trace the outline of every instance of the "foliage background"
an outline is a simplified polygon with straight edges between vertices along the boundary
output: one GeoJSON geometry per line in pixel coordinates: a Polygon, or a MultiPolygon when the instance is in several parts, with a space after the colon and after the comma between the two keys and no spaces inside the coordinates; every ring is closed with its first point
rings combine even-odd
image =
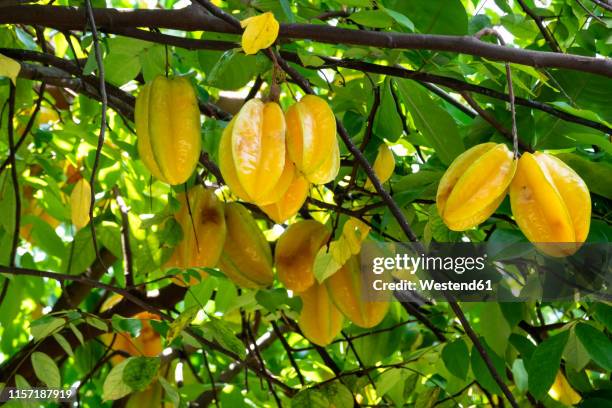
{"type": "MultiPolygon", "coordinates": [[[[423,407],[469,405],[502,406],[509,403],[468,333],[471,329],[519,406],[561,406],[546,394],[560,367],[583,399],[581,407],[599,407],[611,405],[612,307],[605,303],[571,302],[461,305],[469,320],[457,320],[457,311],[445,303],[422,306],[394,302],[386,320],[368,332],[348,324],[338,341],[323,350],[301,337],[293,323],[301,304],[280,286],[260,291],[240,290],[219,273],[186,291],[165,280],[162,266],[183,234],[171,215],[179,209],[175,195],[183,190],[153,180],[138,157],[132,120],[134,96],[139,85],[166,71],[189,77],[196,86],[205,118],[203,129],[204,154],[198,172],[202,180],[216,184],[216,151],[221,132],[249,92],[265,92],[273,67],[265,53],[246,57],[238,49],[239,35],[222,30],[175,29],[157,19],[146,29],[123,27],[98,28],[108,95],[108,124],[95,179],[95,226],[99,255],[94,251],[91,229],[73,230],[67,198],[78,177],[91,178],[101,129],[99,78],[91,31],[86,29],[85,8],[78,9],[79,21],[60,19],[57,9],[82,3],[60,0],[49,6],[6,5],[0,9],[0,53],[21,62],[22,70],[16,84],[13,122],[9,122],[9,79],[0,79],[1,122],[0,227],[0,291],[0,382],[67,387],[78,382],[79,403],[94,407],[125,403],[102,402],[105,380],[110,372],[109,352],[97,336],[104,331],[139,331],[140,321],[124,318],[144,309],[126,299],[106,313],[99,307],[112,293],[126,288],[126,238],[131,246],[131,277],[136,285],[148,282],[141,302],[176,318],[193,306],[203,307],[209,317],[198,316],[193,329],[199,338],[183,335],[159,361],[142,361],[141,372],[150,364],[162,364],[164,398],[183,405],[195,400],[227,406],[317,406],[388,405],[423,407]],[[15,154],[19,199],[14,195],[8,127],[21,146],[15,154]],[[57,279],[32,277],[28,270],[51,271],[57,279]],[[16,220],[21,230],[16,254],[12,254],[16,220]],[[93,288],[79,280],[83,275],[101,283],[93,288]],[[123,214],[116,196],[123,197],[130,210],[123,214]],[[250,345],[261,339],[246,355],[242,343],[250,345]]],[[[280,22],[313,24],[304,39],[290,40],[281,33],[280,52],[296,71],[283,86],[281,104],[286,107],[304,93],[299,78],[306,78],[318,94],[326,97],[354,143],[371,163],[381,142],[392,146],[396,156],[396,172],[386,186],[416,237],[423,242],[488,241],[504,243],[525,240],[512,220],[507,200],[486,224],[462,234],[448,231],[437,215],[433,201],[438,180],[454,157],[472,145],[487,141],[506,142],[510,125],[504,64],[472,55],[413,47],[385,48],[354,44],[340,37],[332,44],[316,41],[317,25],[325,24],[354,30],[470,36],[486,26],[500,28],[512,48],[604,57],[610,56],[610,10],[605,1],[570,0],[534,1],[417,0],[229,1],[213,2],[239,19],[270,10],[280,22]]],[[[593,207],[590,242],[610,242],[611,83],[610,76],[587,73],[578,63],[573,70],[511,64],[522,150],[552,150],[584,177],[592,193],[593,207]]],[[[343,168],[335,184],[313,190],[299,217],[309,217],[340,227],[350,215],[372,223],[372,239],[406,241],[406,235],[381,196],[362,190],[366,177],[353,155],[342,145],[343,168]]],[[[201,3],[93,1],[93,8],[155,9],[158,13],[187,6],[191,15],[207,14],[201,3]]],[[[259,212],[254,212],[271,242],[283,231],[259,212]]],[[[171,325],[165,321],[152,326],[165,338],[171,325]]]]}

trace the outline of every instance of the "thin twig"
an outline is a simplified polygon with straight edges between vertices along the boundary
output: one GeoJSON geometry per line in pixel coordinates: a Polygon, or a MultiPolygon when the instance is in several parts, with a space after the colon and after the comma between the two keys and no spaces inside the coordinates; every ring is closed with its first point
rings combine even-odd
{"type": "Polygon", "coordinates": [[[604,0],[591,0],[592,2],[606,10],[612,12],[612,5],[608,3],[604,0]]]}
{"type": "Polygon", "coordinates": [[[242,31],[242,28],[239,20],[238,20],[218,7],[214,5],[211,1],[207,0],[194,0],[199,4],[207,10],[213,15],[218,18],[226,22],[232,26],[242,31]]]}
{"type": "MultiPolygon", "coordinates": [[[[510,66],[509,62],[504,62],[505,66],[506,73],[508,86],[508,91],[511,114],[512,126],[511,131],[513,143],[513,149],[514,157],[518,158],[519,154],[518,149],[518,140],[516,120],[515,103],[515,99],[510,66]]],[[[484,28],[474,35],[476,38],[481,39],[482,36],[487,35],[492,35],[496,37],[500,44],[500,45],[505,46],[506,44],[502,36],[495,30],[491,28],[484,28]]]]}
{"type": "Polygon", "coordinates": [[[220,407],[217,389],[216,388],[215,380],[212,373],[207,356],[207,351],[203,348],[202,353],[205,367],[210,380],[211,385],[211,389],[216,407],[218,408],[220,407]]]}
{"type": "Polygon", "coordinates": [[[124,272],[126,280],[126,287],[129,288],[133,287],[134,283],[133,270],[133,259],[130,241],[130,232],[128,216],[129,209],[122,196],[118,186],[113,187],[114,195],[119,208],[121,219],[121,240],[125,271],[124,272]]]}
{"type": "Polygon", "coordinates": [[[12,239],[12,243],[9,258],[9,267],[15,267],[16,255],[19,242],[19,238],[21,215],[21,197],[19,189],[19,183],[16,164],[16,154],[14,138],[14,122],[16,88],[12,81],[10,84],[8,106],[8,118],[7,123],[9,146],[9,156],[11,167],[11,174],[14,194],[15,196],[15,210],[14,227],[12,239]]]}
{"type": "Polygon", "coordinates": [[[296,372],[301,385],[303,386],[305,385],[305,381],[300,369],[292,353],[291,345],[290,346],[275,322],[271,320],[271,324],[273,329],[280,341],[283,346],[292,366],[296,372]]]}
{"type": "MultiPolygon", "coordinates": [[[[461,94],[466,101],[481,117],[495,128],[495,129],[512,142],[513,142],[513,137],[512,132],[505,128],[502,124],[497,121],[495,117],[486,110],[480,106],[468,92],[463,91],[461,94]]],[[[531,147],[519,140],[518,144],[522,151],[527,151],[532,152],[533,150],[531,147]]]]}
{"type": "Polygon", "coordinates": [[[512,407],[517,408],[519,407],[514,397],[500,375],[493,363],[491,358],[471,326],[465,315],[459,305],[456,302],[452,301],[449,303],[456,316],[457,316],[466,333],[481,356],[488,368],[495,381],[498,385],[512,406],[512,407]]]}
{"type": "MultiPolygon", "coordinates": [[[[356,359],[359,366],[364,371],[366,367],[358,353],[350,337],[343,331],[341,331],[341,333],[344,339],[348,344],[349,347],[353,353],[356,359]]],[[[375,391],[376,389],[376,385],[375,383],[370,375],[369,371],[365,370],[365,374],[368,380],[374,389],[375,391]]]]}
{"type": "MultiPolygon", "coordinates": [[[[374,87],[374,98],[367,121],[367,125],[364,134],[362,142],[359,148],[361,152],[364,152],[373,134],[373,130],[374,124],[376,118],[376,114],[380,105],[381,100],[380,95],[380,91],[379,87],[374,87]]],[[[347,188],[347,191],[351,189],[356,183],[356,177],[358,169],[358,164],[359,163],[355,162],[351,172],[349,184],[347,188]]]]}
{"type": "Polygon", "coordinates": [[[527,6],[523,0],[517,0],[518,3],[522,10],[534,21],[545,40],[549,45],[552,50],[556,52],[563,52],[557,41],[547,27],[543,23],[542,17],[537,14],[527,6]]]}
{"type": "Polygon", "coordinates": [[[92,171],[89,183],[91,190],[91,196],[89,212],[90,224],[93,246],[97,258],[101,261],[98,245],[95,227],[94,218],[95,192],[95,184],[97,172],[100,160],[101,153],[104,143],[106,128],[107,124],[106,119],[106,112],[108,101],[106,89],[105,74],[104,65],[101,52],[96,24],[91,3],[91,0],[85,0],[85,3],[93,41],[93,46],[95,54],[99,77],[99,91],[101,98],[101,120],[100,129],[94,162],[92,167],[92,171]]]}
{"type": "Polygon", "coordinates": [[[606,25],[606,22],[598,16],[596,15],[584,5],[581,0],[576,0],[576,1],[583,10],[591,17],[600,23],[604,25],[606,25]]]}

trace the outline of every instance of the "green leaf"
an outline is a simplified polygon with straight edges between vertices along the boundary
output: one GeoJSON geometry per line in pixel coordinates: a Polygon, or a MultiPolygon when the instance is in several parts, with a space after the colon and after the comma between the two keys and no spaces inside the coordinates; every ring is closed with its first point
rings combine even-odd
{"type": "Polygon", "coordinates": [[[238,355],[240,359],[244,359],[246,356],[246,351],[243,343],[237,338],[235,334],[226,322],[217,318],[211,316],[210,320],[204,324],[203,328],[208,337],[212,337],[214,339],[225,348],[238,355]]]}
{"type": "MultiPolygon", "coordinates": [[[[155,45],[144,49],[143,49],[139,56],[143,75],[145,82],[152,81],[156,76],[165,74],[166,66],[166,48],[161,45],[155,45]]],[[[170,50],[168,53],[170,58],[170,50]]],[[[171,66],[171,61],[169,63],[171,66]]]]}
{"type": "Polygon", "coordinates": [[[37,351],[37,352],[32,353],[31,358],[32,366],[37,377],[50,388],[61,388],[61,377],[59,369],[54,360],[46,354],[37,351]]]}
{"type": "Polygon", "coordinates": [[[300,302],[299,298],[295,297],[289,298],[286,288],[274,288],[276,289],[260,290],[258,291],[255,296],[256,301],[270,312],[274,312],[279,309],[284,305],[288,305],[291,309],[295,310],[299,309],[300,302]]]}
{"type": "Polygon", "coordinates": [[[429,408],[433,407],[435,403],[438,399],[441,389],[440,387],[436,386],[435,387],[427,388],[425,392],[420,393],[417,398],[415,404],[415,408],[429,408]]]}
{"type": "Polygon", "coordinates": [[[608,178],[601,176],[605,174],[612,174],[612,165],[608,162],[596,162],[588,160],[576,154],[570,153],[560,153],[562,154],[555,155],[573,169],[585,182],[589,188],[590,191],[597,194],[612,200],[612,184],[608,178]]]}
{"type": "Polygon", "coordinates": [[[489,346],[495,351],[497,355],[504,356],[508,343],[508,339],[511,333],[511,328],[502,313],[499,303],[489,303],[481,310],[480,319],[480,329],[479,333],[483,335],[489,346]]]}
{"type": "MultiPolygon", "coordinates": [[[[493,377],[488,367],[481,356],[476,347],[473,346],[471,352],[471,365],[473,374],[480,384],[491,393],[500,394],[501,390],[499,386],[493,377]]],[[[492,361],[493,365],[504,381],[506,380],[505,365],[504,360],[500,357],[487,345],[485,340],[481,338],[481,341],[486,352],[492,361]]]]}
{"type": "Polygon", "coordinates": [[[570,334],[567,343],[563,352],[563,357],[568,367],[574,371],[578,372],[582,370],[590,360],[588,353],[582,344],[577,337],[574,326],[570,330],[570,334]]]}
{"type": "Polygon", "coordinates": [[[513,376],[514,382],[519,390],[519,391],[523,392],[527,391],[528,387],[528,375],[524,363],[522,359],[516,359],[513,363],[511,371],[513,376]]]}
{"type": "Polygon", "coordinates": [[[330,402],[322,392],[315,389],[308,389],[308,388],[299,392],[292,398],[291,403],[291,407],[298,408],[330,408],[330,402]]]}
{"type": "Polygon", "coordinates": [[[465,150],[463,143],[458,131],[457,125],[449,113],[432,101],[428,95],[421,87],[410,80],[399,80],[398,84],[401,95],[412,117],[417,128],[433,147],[444,164],[450,164],[452,160],[465,150]]]}
{"type": "Polygon", "coordinates": [[[131,360],[136,357],[130,357],[112,368],[112,369],[104,381],[102,399],[106,401],[118,400],[133,392],[132,388],[124,382],[123,377],[124,370],[131,360]]]}
{"type": "Polygon", "coordinates": [[[595,315],[599,321],[603,323],[609,331],[612,331],[612,306],[604,303],[598,303],[593,306],[595,315]]]}
{"type": "Polygon", "coordinates": [[[449,372],[459,378],[465,380],[469,369],[469,350],[464,340],[460,338],[452,342],[446,344],[442,350],[441,355],[445,365],[449,372]]]}
{"type": "Polygon", "coordinates": [[[377,377],[375,381],[377,393],[379,396],[383,396],[399,383],[405,379],[404,371],[406,371],[405,369],[397,368],[390,368],[385,371],[377,377]]]}
{"type": "Polygon", "coordinates": [[[588,324],[584,323],[578,323],[575,327],[575,331],[576,335],[590,356],[592,360],[603,368],[608,371],[612,371],[612,342],[600,331],[588,324]]]}
{"type": "Polygon", "coordinates": [[[128,359],[128,362],[122,372],[122,382],[135,391],[141,391],[147,388],[157,374],[162,360],[158,357],[133,357],[128,359]]]}
{"type": "Polygon", "coordinates": [[[564,349],[569,337],[569,331],[566,330],[547,339],[537,346],[527,365],[529,381],[529,390],[536,399],[542,400],[552,385],[560,366],[561,358],[564,349]]]}
{"type": "Polygon", "coordinates": [[[323,59],[315,55],[306,52],[300,49],[298,51],[298,56],[300,60],[304,66],[310,66],[317,67],[322,65],[326,62],[323,59]]]}
{"type": "Polygon", "coordinates": [[[119,315],[115,314],[112,318],[111,322],[114,330],[117,332],[125,332],[129,333],[133,337],[137,337],[142,329],[142,323],[140,319],[134,318],[125,318],[119,315]]]}
{"type": "Polygon", "coordinates": [[[393,19],[391,15],[382,10],[363,10],[355,13],[351,14],[349,18],[357,24],[362,25],[367,27],[380,28],[386,28],[390,27],[393,23],[393,19]]]}
{"type": "Polygon", "coordinates": [[[377,110],[374,122],[374,131],[375,135],[382,139],[385,138],[391,141],[397,141],[403,132],[402,119],[397,111],[397,107],[392,93],[390,80],[388,77],[381,86],[380,97],[380,105],[377,110]]]}
{"type": "Polygon", "coordinates": [[[138,54],[112,52],[104,58],[105,72],[107,81],[115,85],[119,86],[123,85],[132,80],[137,76],[141,69],[140,59],[138,54]]]}
{"type": "Polygon", "coordinates": [[[180,406],[180,395],[176,386],[168,381],[164,377],[159,377],[158,380],[162,386],[166,394],[166,398],[176,407],[180,406]]]}
{"type": "Polygon", "coordinates": [[[67,262],[70,266],[69,273],[75,275],[83,272],[92,264],[96,257],[91,234],[91,228],[82,228],[77,233],[72,244],[73,248],[70,250],[72,254],[69,258],[67,262]]]}
{"type": "Polygon", "coordinates": [[[385,12],[390,16],[399,24],[403,26],[409,30],[410,31],[414,31],[415,29],[414,23],[406,16],[400,13],[390,9],[386,8],[385,7],[384,12],[385,12]]]}
{"type": "Polygon", "coordinates": [[[85,322],[89,325],[105,333],[108,329],[107,323],[103,320],[99,318],[96,316],[86,316],[85,318],[85,322]]]}
{"type": "Polygon", "coordinates": [[[389,7],[406,16],[414,23],[416,27],[421,33],[436,34],[461,35],[467,34],[468,23],[468,19],[466,11],[460,0],[429,0],[425,1],[417,0],[390,0],[385,4],[389,7]]]}
{"type": "Polygon", "coordinates": [[[326,397],[330,404],[330,406],[341,407],[349,407],[353,405],[353,396],[349,389],[339,381],[334,381],[327,384],[320,388],[321,393],[326,397]]]}
{"type": "Polygon", "coordinates": [[[525,337],[515,333],[511,334],[509,339],[514,348],[518,351],[526,362],[528,362],[534,352],[536,347],[530,340],[525,337]]]}
{"type": "Polygon", "coordinates": [[[66,323],[64,319],[58,318],[51,316],[46,315],[32,322],[30,326],[30,331],[35,340],[40,340],[50,335],[57,330],[62,327],[66,323]]]}
{"type": "Polygon", "coordinates": [[[167,344],[171,344],[174,339],[182,332],[184,328],[191,324],[200,309],[198,306],[192,306],[181,313],[178,318],[171,323],[166,336],[167,344]]]}
{"type": "Polygon", "coordinates": [[[323,246],[318,252],[315,258],[313,268],[313,272],[315,277],[320,284],[326,279],[331,276],[343,266],[337,262],[332,255],[332,253],[327,251],[327,247],[323,246]]]}
{"type": "Polygon", "coordinates": [[[58,333],[55,333],[52,335],[54,338],[66,353],[67,354],[72,357],[74,356],[74,353],[70,344],[65,338],[65,337],[58,333]]]}
{"type": "Polygon", "coordinates": [[[248,56],[243,54],[237,50],[229,50],[223,54],[211,70],[206,79],[207,84],[220,89],[229,90],[239,89],[245,85],[257,75],[264,72],[269,68],[269,64],[266,58],[259,55],[255,56],[248,56]]]}

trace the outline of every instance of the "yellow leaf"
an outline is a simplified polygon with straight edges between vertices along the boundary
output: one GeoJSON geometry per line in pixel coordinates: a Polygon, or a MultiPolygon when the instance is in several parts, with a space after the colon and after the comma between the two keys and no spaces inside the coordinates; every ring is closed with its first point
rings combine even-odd
{"type": "MultiPolygon", "coordinates": [[[[393,154],[391,150],[387,145],[383,143],[379,147],[377,155],[373,165],[373,169],[381,184],[386,182],[392,175],[394,171],[395,167],[395,160],[393,154]]],[[[375,191],[374,187],[368,177],[365,186],[365,188],[370,191],[375,191]]]]}
{"type": "Polygon", "coordinates": [[[21,68],[20,64],[16,61],[1,54],[0,55],[0,76],[4,76],[9,78],[13,83],[16,86],[16,79],[19,73],[21,68]]]}
{"type": "Polygon", "coordinates": [[[345,239],[342,235],[338,240],[330,243],[330,252],[333,258],[337,263],[340,266],[345,264],[347,260],[351,257],[352,253],[345,239]]]}
{"type": "Polygon", "coordinates": [[[71,212],[71,219],[76,228],[79,229],[87,225],[89,221],[89,214],[91,195],[91,187],[87,180],[81,179],[76,184],[72,191],[70,198],[71,212]]]}
{"type": "Polygon", "coordinates": [[[254,54],[262,49],[267,48],[273,44],[278,36],[279,28],[279,23],[271,12],[267,12],[260,15],[248,18],[242,21],[241,22],[241,26],[245,29],[242,38],[242,48],[246,54],[254,54]]]}
{"type": "Polygon", "coordinates": [[[343,231],[342,236],[346,241],[350,249],[351,253],[355,255],[359,253],[361,248],[361,243],[365,240],[369,233],[370,229],[368,225],[361,221],[355,218],[349,218],[346,222],[343,227],[343,231]]]}

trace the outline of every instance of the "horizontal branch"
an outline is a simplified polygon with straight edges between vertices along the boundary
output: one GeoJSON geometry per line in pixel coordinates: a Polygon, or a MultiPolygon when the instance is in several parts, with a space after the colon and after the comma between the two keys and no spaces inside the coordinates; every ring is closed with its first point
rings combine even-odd
{"type": "MultiPolygon", "coordinates": [[[[280,55],[286,60],[299,65],[307,69],[338,68],[354,69],[363,72],[385,75],[414,80],[424,84],[434,84],[448,88],[457,92],[466,91],[483,95],[503,101],[509,101],[508,94],[493,89],[473,84],[450,77],[412,70],[399,66],[388,66],[352,59],[342,59],[323,56],[318,56],[324,60],[324,65],[317,67],[304,65],[296,53],[281,50],[280,55]]],[[[226,51],[239,46],[230,41],[202,40],[180,37],[134,28],[116,28],[105,32],[156,43],[174,46],[192,50],[203,49],[221,51],[226,51]]],[[[515,104],[545,112],[566,121],[593,128],[608,134],[612,134],[612,129],[603,123],[583,118],[542,102],[516,97],[515,104]]],[[[222,118],[220,113],[212,111],[216,117],[222,118]]],[[[4,51],[0,48],[0,53],[4,51]]]]}
{"type": "MultiPolygon", "coordinates": [[[[459,53],[542,68],[564,68],[612,77],[612,60],[608,58],[598,58],[506,47],[490,43],[483,42],[472,36],[459,36],[420,34],[409,34],[393,32],[354,30],[326,25],[304,24],[281,24],[279,36],[282,39],[306,39],[324,43],[356,45],[395,49],[421,49],[459,53]]],[[[191,31],[207,31],[239,34],[239,29],[207,13],[200,7],[191,6],[178,10],[121,10],[109,8],[94,9],[95,20],[100,29],[119,29],[143,27],[151,27],[191,31]]],[[[83,8],[69,7],[28,5],[3,7],[0,16],[0,24],[18,24],[37,25],[64,30],[82,30],[87,22],[83,8]]]]}

